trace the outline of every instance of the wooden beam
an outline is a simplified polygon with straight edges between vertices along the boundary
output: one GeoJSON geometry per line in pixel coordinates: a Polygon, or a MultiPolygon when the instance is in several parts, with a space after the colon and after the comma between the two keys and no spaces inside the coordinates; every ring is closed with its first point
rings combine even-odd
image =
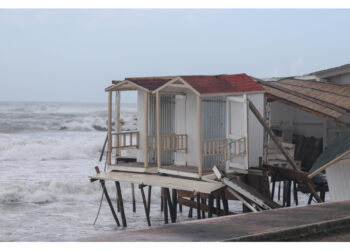
{"type": "Polygon", "coordinates": [[[151,226],[150,217],[150,209],[147,205],[147,204],[145,196],[144,189],[143,190],[144,185],[140,184],[142,185],[139,185],[139,187],[141,191],[142,198],[145,211],[146,216],[147,218],[148,226],[151,226]]]}
{"type": "Polygon", "coordinates": [[[145,94],[145,101],[144,105],[145,111],[145,122],[144,126],[145,132],[145,149],[144,162],[145,168],[148,168],[149,162],[148,156],[149,152],[149,141],[148,134],[149,136],[148,129],[148,120],[149,116],[148,109],[149,98],[149,94],[148,92],[144,92],[145,94]]]}
{"type": "Polygon", "coordinates": [[[202,167],[202,137],[201,120],[201,97],[199,96],[197,96],[197,133],[198,141],[197,139],[198,147],[198,174],[201,178],[203,172],[202,167]]]}
{"type": "Polygon", "coordinates": [[[247,207],[248,207],[251,211],[256,212],[258,211],[245,200],[245,199],[232,189],[231,188],[227,188],[228,192],[229,192],[239,200],[247,207]]]}
{"type": "Polygon", "coordinates": [[[157,148],[157,167],[160,168],[161,168],[161,132],[160,128],[161,124],[160,119],[160,93],[158,92],[156,92],[156,128],[157,148]]]}
{"type": "Polygon", "coordinates": [[[111,160],[112,142],[112,92],[108,92],[108,145],[107,160],[107,164],[110,165],[111,165],[111,160]]]}
{"type": "Polygon", "coordinates": [[[117,180],[115,183],[118,195],[118,202],[120,209],[122,220],[123,227],[127,227],[126,217],[125,214],[122,195],[120,184],[117,180]]]}
{"type": "MultiPolygon", "coordinates": [[[[120,91],[116,91],[115,111],[115,133],[120,133],[121,129],[120,122],[120,100],[121,94],[120,96],[120,91]]],[[[119,156],[120,154],[120,149],[116,149],[116,155],[119,156]]],[[[117,145],[119,145],[119,142],[117,142],[117,145]]],[[[116,162],[117,164],[117,160],[116,158],[116,162]]],[[[117,136],[116,138],[118,138],[117,136]]]]}

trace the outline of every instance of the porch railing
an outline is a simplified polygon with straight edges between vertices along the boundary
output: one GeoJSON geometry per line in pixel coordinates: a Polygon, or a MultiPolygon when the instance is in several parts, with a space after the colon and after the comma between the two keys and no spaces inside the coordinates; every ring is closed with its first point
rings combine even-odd
{"type": "Polygon", "coordinates": [[[121,149],[134,148],[138,148],[139,146],[139,132],[137,131],[130,131],[126,132],[122,132],[118,133],[114,132],[112,133],[112,137],[114,141],[112,149],[121,149]]]}
{"type": "Polygon", "coordinates": [[[246,137],[241,137],[243,138],[235,139],[222,138],[208,139],[204,140],[203,145],[203,155],[204,157],[208,156],[212,156],[223,155],[225,160],[226,161],[238,156],[245,155],[246,153],[246,137]]]}
{"type": "MultiPolygon", "coordinates": [[[[187,134],[164,134],[162,135],[161,136],[161,151],[178,151],[183,150],[187,152],[188,148],[188,139],[187,134]]],[[[152,151],[156,151],[157,149],[157,140],[156,135],[150,135],[149,138],[149,150],[152,151]]]]}

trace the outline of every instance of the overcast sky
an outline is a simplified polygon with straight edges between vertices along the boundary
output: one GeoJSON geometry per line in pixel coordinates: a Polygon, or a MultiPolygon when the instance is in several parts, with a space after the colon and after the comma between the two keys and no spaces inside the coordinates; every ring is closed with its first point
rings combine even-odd
{"type": "MultiPolygon", "coordinates": [[[[350,63],[350,10],[174,10],[11,10],[0,9],[0,101],[34,101],[105,102],[107,97],[103,89],[113,81],[135,76],[184,75],[193,74],[224,74],[245,73],[258,77],[288,76],[302,74],[340,65],[350,63]]],[[[135,102],[135,95],[124,95],[122,102],[135,102]]]]}

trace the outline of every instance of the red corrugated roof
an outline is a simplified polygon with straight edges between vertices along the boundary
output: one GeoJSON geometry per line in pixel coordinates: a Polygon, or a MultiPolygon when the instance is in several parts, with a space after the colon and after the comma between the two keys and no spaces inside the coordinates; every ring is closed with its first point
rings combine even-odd
{"type": "Polygon", "coordinates": [[[242,92],[259,91],[265,89],[261,85],[252,79],[252,78],[245,74],[236,74],[232,75],[227,75],[205,76],[180,76],[201,94],[218,93],[227,93],[242,92]]]}
{"type": "MultiPolygon", "coordinates": [[[[192,87],[202,94],[229,93],[259,91],[263,91],[264,89],[261,85],[245,74],[236,74],[232,75],[217,75],[211,76],[205,75],[183,76],[179,76],[184,80],[189,83],[192,87]]],[[[130,80],[138,85],[150,90],[154,90],[158,88],[170,80],[171,78],[128,78],[125,80],[130,80]]]]}

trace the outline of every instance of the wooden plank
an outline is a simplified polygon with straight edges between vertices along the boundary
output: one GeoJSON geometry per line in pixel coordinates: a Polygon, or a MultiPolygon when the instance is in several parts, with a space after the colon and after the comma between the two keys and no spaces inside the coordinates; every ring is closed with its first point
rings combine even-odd
{"type": "Polygon", "coordinates": [[[150,217],[150,209],[147,205],[146,199],[145,197],[144,188],[143,190],[144,185],[139,185],[139,187],[141,191],[142,198],[144,207],[147,220],[148,226],[151,226],[150,217]]]}
{"type": "Polygon", "coordinates": [[[161,168],[161,142],[160,125],[161,127],[160,118],[160,94],[158,91],[156,94],[156,129],[157,147],[157,165],[158,169],[161,168]]]}
{"type": "Polygon", "coordinates": [[[107,160],[107,164],[110,165],[111,165],[111,161],[112,143],[112,108],[112,91],[108,92],[108,126],[107,130],[108,136],[108,145],[107,160]]]}
{"type": "Polygon", "coordinates": [[[227,188],[228,192],[229,192],[239,200],[252,211],[255,212],[257,212],[257,210],[252,206],[241,196],[234,190],[230,188],[227,188]]]}
{"type": "Polygon", "coordinates": [[[122,220],[123,227],[127,227],[126,217],[125,214],[122,195],[120,184],[119,182],[115,182],[116,187],[118,196],[118,202],[120,209],[122,220]]]}
{"type": "Polygon", "coordinates": [[[201,98],[198,94],[197,97],[197,126],[198,148],[198,173],[201,178],[202,175],[202,171],[203,173],[202,166],[202,138],[201,113],[201,98]]]}
{"type": "Polygon", "coordinates": [[[195,192],[206,193],[208,194],[220,189],[225,186],[219,182],[214,183],[212,182],[200,181],[174,177],[154,175],[148,174],[137,173],[121,172],[104,172],[88,178],[92,179],[118,181],[125,182],[155,186],[163,187],[172,188],[180,190],[185,190],[195,192]]]}

